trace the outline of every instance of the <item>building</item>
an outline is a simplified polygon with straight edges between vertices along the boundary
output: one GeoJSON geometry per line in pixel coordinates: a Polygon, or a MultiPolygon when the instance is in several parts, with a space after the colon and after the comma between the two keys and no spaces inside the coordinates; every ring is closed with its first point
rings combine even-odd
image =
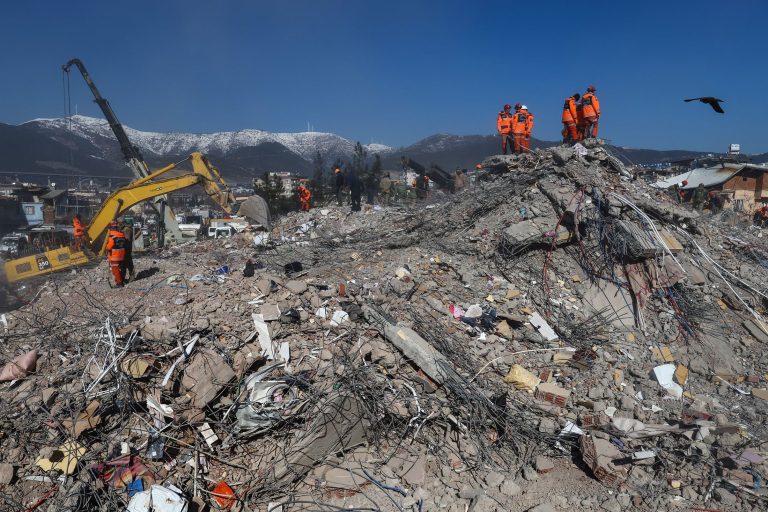
{"type": "Polygon", "coordinates": [[[653,184],[654,188],[667,189],[687,180],[687,185],[680,188],[690,194],[700,183],[709,191],[715,190],[722,198],[726,199],[724,207],[739,211],[752,212],[756,209],[768,203],[768,166],[734,162],[722,162],[718,165],[707,167],[699,167],[653,184]]]}
{"type": "MultiPolygon", "coordinates": [[[[291,172],[269,172],[268,175],[270,180],[279,180],[282,186],[282,191],[280,195],[284,197],[291,197],[294,193],[302,180],[306,180],[306,178],[291,172]]],[[[254,189],[264,189],[265,184],[263,178],[253,178],[253,185],[254,189]]]]}

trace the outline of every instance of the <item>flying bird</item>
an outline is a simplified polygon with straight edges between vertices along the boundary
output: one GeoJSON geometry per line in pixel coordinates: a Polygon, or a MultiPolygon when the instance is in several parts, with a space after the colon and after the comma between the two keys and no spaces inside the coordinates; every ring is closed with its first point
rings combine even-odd
{"type": "Polygon", "coordinates": [[[712,107],[714,111],[722,114],[724,111],[721,106],[719,102],[724,102],[724,100],[713,97],[699,97],[697,98],[686,99],[683,101],[688,102],[695,101],[697,100],[703,103],[708,104],[712,107]]]}

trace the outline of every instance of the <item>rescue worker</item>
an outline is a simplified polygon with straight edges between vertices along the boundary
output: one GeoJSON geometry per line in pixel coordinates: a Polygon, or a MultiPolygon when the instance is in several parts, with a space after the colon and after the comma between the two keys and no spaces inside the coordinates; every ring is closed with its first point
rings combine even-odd
{"type": "Polygon", "coordinates": [[[534,118],[533,114],[528,111],[527,106],[522,105],[521,110],[527,114],[527,119],[525,132],[523,140],[523,146],[524,152],[529,152],[530,148],[530,142],[531,134],[534,122],[534,118]]]}
{"type": "Polygon", "coordinates": [[[583,110],[584,122],[585,138],[596,138],[598,133],[598,123],[600,116],[600,103],[595,95],[596,89],[594,85],[590,85],[581,100],[583,110]]]}
{"type": "Polygon", "coordinates": [[[361,181],[357,175],[353,171],[349,173],[347,178],[350,189],[351,197],[351,209],[354,213],[361,210],[361,199],[362,185],[361,181]]]}
{"type": "Polygon", "coordinates": [[[519,154],[524,152],[524,140],[527,129],[528,121],[528,114],[522,110],[523,105],[519,103],[515,105],[515,111],[513,117],[513,122],[512,127],[514,143],[514,153],[519,154]]]}
{"type": "Polygon", "coordinates": [[[335,184],[336,198],[338,206],[342,206],[342,194],[344,186],[345,180],[340,168],[337,167],[334,172],[335,176],[335,184]]]}
{"type": "Polygon", "coordinates": [[[511,104],[504,104],[503,111],[499,112],[497,120],[497,129],[501,136],[502,146],[502,154],[507,154],[507,147],[509,142],[510,148],[513,144],[512,137],[512,120],[513,114],[510,112],[511,108],[511,104]]]}
{"type": "Polygon", "coordinates": [[[563,144],[574,143],[578,140],[577,127],[577,112],[576,107],[580,97],[580,93],[576,93],[565,99],[561,120],[564,126],[562,133],[563,137],[563,144]]]}
{"type": "Polygon", "coordinates": [[[723,201],[721,197],[713,191],[710,191],[708,195],[709,199],[709,209],[712,215],[719,213],[722,209],[723,205],[723,201]]]}
{"type": "Polygon", "coordinates": [[[465,188],[466,184],[466,170],[460,170],[456,169],[453,181],[453,188],[454,192],[459,192],[465,188]]]}
{"type": "Polygon", "coordinates": [[[303,211],[309,211],[310,207],[309,208],[311,193],[308,188],[301,183],[298,188],[299,201],[300,205],[300,209],[303,211]]]}
{"type": "Polygon", "coordinates": [[[112,221],[109,225],[108,238],[106,246],[107,255],[111,271],[114,277],[117,286],[120,287],[124,286],[124,281],[125,269],[124,264],[126,248],[125,247],[126,244],[124,232],[120,231],[116,222],[112,221]]]}
{"type": "Polygon", "coordinates": [[[696,189],[694,189],[691,199],[692,205],[695,210],[699,210],[704,203],[707,196],[707,192],[703,185],[703,183],[699,183],[696,189]]]}
{"type": "Polygon", "coordinates": [[[126,248],[124,263],[125,275],[127,275],[129,280],[133,280],[135,273],[132,257],[132,251],[135,234],[134,228],[131,224],[125,223],[122,230],[126,240],[126,248]]]}
{"type": "Polygon", "coordinates": [[[577,141],[583,141],[585,137],[585,125],[583,113],[583,106],[580,100],[576,105],[576,121],[577,141]]]}
{"type": "Polygon", "coordinates": [[[74,249],[79,250],[81,246],[86,240],[86,232],[85,228],[82,223],[82,220],[80,214],[76,214],[73,219],[74,237],[74,249]]]}

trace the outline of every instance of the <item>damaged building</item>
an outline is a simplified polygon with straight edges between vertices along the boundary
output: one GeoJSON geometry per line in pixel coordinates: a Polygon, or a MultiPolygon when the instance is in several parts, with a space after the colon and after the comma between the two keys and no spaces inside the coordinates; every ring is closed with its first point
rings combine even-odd
{"type": "MultiPolygon", "coordinates": [[[[736,226],[676,203],[666,192],[637,180],[603,147],[595,143],[486,158],[474,187],[451,196],[437,190],[424,201],[371,207],[357,214],[336,205],[274,218],[267,232],[243,232],[226,239],[209,239],[134,257],[138,278],[122,289],[109,288],[106,261],[11,291],[16,304],[0,316],[0,510],[157,512],[223,510],[284,512],[330,510],[405,511],[753,511],[766,509],[768,377],[765,281],[768,277],[768,246],[748,218],[736,226]],[[252,278],[242,273],[248,259],[254,270],[252,278]]],[[[750,177],[754,169],[745,168],[717,184],[750,177]]]]}

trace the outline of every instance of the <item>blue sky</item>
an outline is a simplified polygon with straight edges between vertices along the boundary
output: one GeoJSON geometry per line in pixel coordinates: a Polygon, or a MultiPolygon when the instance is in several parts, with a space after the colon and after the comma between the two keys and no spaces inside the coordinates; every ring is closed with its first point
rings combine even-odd
{"type": "MultiPolygon", "coordinates": [[[[315,130],[333,132],[354,140],[402,146],[435,133],[494,134],[496,113],[504,103],[524,102],[536,116],[535,138],[558,139],[563,98],[595,83],[603,109],[601,135],[620,145],[645,148],[723,151],[731,141],[741,143],[744,152],[768,152],[768,99],[765,28],[768,21],[768,1],[706,1],[518,2],[504,1],[334,1],[312,0],[272,1],[209,0],[108,2],[102,1],[5,2],[2,8],[0,104],[0,122],[16,124],[37,117],[62,117],[65,108],[60,65],[73,56],[81,58],[123,122],[142,130],[206,132],[254,128],[272,131],[306,131],[308,121],[315,130]],[[715,114],[707,105],[681,102],[684,97],[714,95],[724,99],[725,115],[715,114]]],[[[101,116],[79,76],[72,76],[72,99],[81,114],[101,116]]]]}

